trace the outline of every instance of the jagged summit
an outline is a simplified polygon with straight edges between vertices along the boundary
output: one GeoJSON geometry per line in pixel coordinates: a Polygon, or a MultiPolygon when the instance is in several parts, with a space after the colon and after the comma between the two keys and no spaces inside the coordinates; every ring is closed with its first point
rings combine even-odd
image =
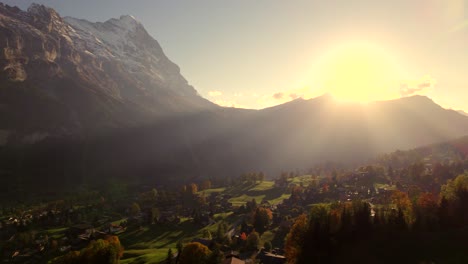
{"type": "Polygon", "coordinates": [[[35,3],[32,3],[27,10],[28,13],[32,14],[36,14],[40,15],[49,14],[54,13],[52,14],[57,14],[57,13],[53,8],[47,7],[43,5],[35,3]]]}
{"type": "Polygon", "coordinates": [[[119,20],[124,22],[127,23],[136,23],[141,24],[134,16],[130,15],[121,15],[119,19],[119,20]]]}
{"type": "Polygon", "coordinates": [[[146,122],[163,115],[188,112],[196,112],[217,107],[200,96],[181,74],[179,67],[167,58],[158,42],[148,34],[143,25],[132,16],[127,15],[96,23],[69,17],[62,18],[54,9],[38,4],[32,4],[26,12],[16,7],[0,4],[0,55],[0,103],[3,111],[0,115],[0,121],[3,113],[11,122],[0,122],[0,130],[2,129],[20,131],[17,120],[23,120],[25,135],[31,131],[48,130],[40,135],[55,133],[73,133],[87,129],[114,128],[146,122]]]}

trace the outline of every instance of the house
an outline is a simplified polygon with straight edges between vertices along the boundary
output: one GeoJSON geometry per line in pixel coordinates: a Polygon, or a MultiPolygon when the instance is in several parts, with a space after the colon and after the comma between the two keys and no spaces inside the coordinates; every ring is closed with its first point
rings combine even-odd
{"type": "Polygon", "coordinates": [[[84,223],[82,224],[78,224],[71,227],[70,227],[69,231],[71,235],[77,237],[75,236],[86,235],[93,233],[94,229],[94,227],[93,226],[89,224],[84,223]]]}
{"type": "Polygon", "coordinates": [[[280,254],[283,252],[278,252],[274,250],[271,252],[267,252],[263,250],[257,255],[257,259],[259,259],[261,263],[268,264],[282,264],[286,263],[286,257],[280,254]]]}
{"type": "Polygon", "coordinates": [[[225,254],[225,261],[224,259],[223,264],[245,264],[245,261],[241,260],[239,257],[239,253],[235,251],[230,251],[225,254]]]}
{"type": "Polygon", "coordinates": [[[121,226],[122,225],[110,224],[109,229],[109,233],[112,234],[118,234],[123,232],[127,229],[121,226]]]}
{"type": "Polygon", "coordinates": [[[223,264],[245,264],[245,261],[241,260],[236,257],[229,257],[224,260],[223,264]]]}

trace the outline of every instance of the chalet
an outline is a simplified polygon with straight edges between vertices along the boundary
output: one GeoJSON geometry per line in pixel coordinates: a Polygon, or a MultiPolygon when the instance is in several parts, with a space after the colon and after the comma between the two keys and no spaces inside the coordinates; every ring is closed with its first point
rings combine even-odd
{"type": "Polygon", "coordinates": [[[224,259],[223,264],[245,264],[245,261],[241,260],[239,257],[239,252],[234,251],[230,251],[225,254],[225,261],[224,259]]]}
{"type": "Polygon", "coordinates": [[[266,252],[262,250],[257,256],[257,259],[259,259],[261,263],[268,264],[282,264],[286,263],[286,257],[282,255],[277,254],[275,251],[271,252],[266,252]]]}
{"type": "Polygon", "coordinates": [[[108,233],[111,234],[119,234],[125,231],[127,229],[125,228],[120,225],[112,224],[109,225],[108,233]]]}
{"type": "Polygon", "coordinates": [[[85,223],[81,223],[83,224],[78,224],[71,227],[70,227],[69,231],[70,235],[74,236],[74,237],[82,235],[87,235],[93,232],[94,231],[94,227],[92,225],[85,223]]]}
{"type": "Polygon", "coordinates": [[[246,262],[242,260],[237,258],[238,257],[229,257],[224,260],[223,264],[245,264],[246,262]]]}

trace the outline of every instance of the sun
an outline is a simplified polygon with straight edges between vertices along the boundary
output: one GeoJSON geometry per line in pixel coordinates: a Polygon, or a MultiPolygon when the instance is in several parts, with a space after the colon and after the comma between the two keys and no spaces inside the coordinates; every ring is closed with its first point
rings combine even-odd
{"type": "Polygon", "coordinates": [[[326,91],[339,101],[354,102],[364,103],[377,100],[384,100],[392,98],[396,96],[395,91],[396,84],[399,77],[399,68],[392,57],[383,49],[373,44],[360,42],[356,43],[350,43],[336,48],[323,57],[320,67],[320,74],[321,84],[326,91]]]}

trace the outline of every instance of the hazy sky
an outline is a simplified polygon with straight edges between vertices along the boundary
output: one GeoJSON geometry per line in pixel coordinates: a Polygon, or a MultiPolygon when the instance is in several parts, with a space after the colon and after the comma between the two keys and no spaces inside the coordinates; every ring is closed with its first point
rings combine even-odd
{"type": "MultiPolygon", "coordinates": [[[[33,2],[42,3],[55,9],[63,16],[71,16],[96,21],[102,21],[125,14],[133,15],[143,24],[151,35],[159,41],[168,57],[180,66],[183,75],[204,97],[224,105],[253,108],[261,108],[284,102],[298,96],[314,97],[328,90],[327,85],[338,86],[342,95],[356,94],[360,96],[369,92],[373,84],[394,76],[391,88],[393,93],[387,98],[415,93],[426,94],[445,107],[468,110],[468,0],[451,0],[331,1],[238,0],[234,1],[209,0],[136,0],[132,1],[126,0],[0,0],[5,3],[25,9],[33,2]],[[368,77],[386,75],[375,82],[371,81],[365,83],[349,80],[350,87],[346,92],[344,86],[352,76],[368,77]],[[349,55],[357,52],[368,59],[368,63],[360,63],[349,55]],[[334,75],[336,79],[331,81],[322,76],[334,75]],[[359,43],[357,49],[349,48],[354,43],[359,43]],[[366,52],[367,45],[376,51],[366,52]],[[359,85],[367,86],[360,90],[359,85]]],[[[380,88],[376,88],[376,94],[380,94],[380,88]]]]}

